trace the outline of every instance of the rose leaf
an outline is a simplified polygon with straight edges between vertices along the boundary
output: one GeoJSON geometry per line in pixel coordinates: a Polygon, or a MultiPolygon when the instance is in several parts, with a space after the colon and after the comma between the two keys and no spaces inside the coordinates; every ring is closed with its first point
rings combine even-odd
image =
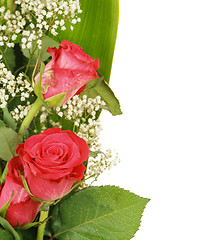
{"type": "Polygon", "coordinates": [[[4,127],[0,127],[0,141],[1,145],[0,152],[0,158],[6,161],[8,161],[15,156],[16,156],[16,149],[18,145],[18,144],[22,143],[22,140],[20,135],[10,128],[4,127]]]}
{"type": "Polygon", "coordinates": [[[118,100],[109,86],[102,77],[98,79],[95,79],[87,83],[86,88],[83,92],[83,93],[81,94],[86,95],[90,98],[94,98],[98,96],[102,96],[101,97],[104,102],[105,100],[106,106],[103,108],[111,112],[112,115],[118,115],[122,114],[122,112],[120,106],[119,100],[118,100]]]}
{"type": "Polygon", "coordinates": [[[16,65],[16,58],[15,53],[13,48],[11,48],[3,46],[3,47],[0,48],[1,54],[6,50],[5,57],[5,59],[8,65],[8,69],[12,71],[13,71],[16,65]]]}
{"type": "Polygon", "coordinates": [[[74,240],[81,239],[88,239],[92,240],[99,239],[109,239],[128,240],[132,238],[139,227],[143,211],[146,205],[149,201],[149,199],[140,197],[126,190],[113,186],[102,186],[100,187],[90,187],[78,192],[67,199],[59,203],[59,204],[52,208],[51,215],[51,227],[54,233],[53,237],[59,240],[70,239],[74,240]]]}
{"type": "Polygon", "coordinates": [[[0,121],[0,127],[3,127],[7,125],[1,120],[0,121]]]}
{"type": "MultiPolygon", "coordinates": [[[[48,47],[58,47],[59,45],[60,44],[46,35],[43,35],[42,40],[42,44],[41,49],[37,49],[32,57],[34,60],[38,59],[39,56],[41,61],[46,61],[50,56],[50,54],[46,52],[48,47]]],[[[21,49],[22,51],[24,56],[29,59],[31,56],[32,55],[29,53],[33,51],[33,48],[31,51],[27,48],[22,48],[22,46],[21,45],[21,49]]]]}
{"type": "Polygon", "coordinates": [[[14,129],[12,130],[16,130],[17,126],[17,124],[15,120],[14,120],[12,116],[9,112],[7,108],[8,107],[2,109],[3,113],[3,119],[4,123],[8,126],[7,127],[14,129]]]}
{"type": "Polygon", "coordinates": [[[5,240],[14,240],[13,235],[10,233],[2,229],[0,229],[0,239],[5,240]]]}
{"type": "MultiPolygon", "coordinates": [[[[0,223],[7,232],[12,234],[15,240],[20,240],[20,238],[18,234],[14,229],[9,223],[7,220],[1,217],[0,218],[0,223]]],[[[14,239],[12,238],[7,238],[10,239],[14,239]]],[[[0,236],[1,238],[1,234],[0,236]]]]}

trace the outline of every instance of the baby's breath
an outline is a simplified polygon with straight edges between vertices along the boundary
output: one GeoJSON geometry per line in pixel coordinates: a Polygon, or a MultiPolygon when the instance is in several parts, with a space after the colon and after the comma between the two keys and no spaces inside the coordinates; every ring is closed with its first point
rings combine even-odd
{"type": "MultiPolygon", "coordinates": [[[[6,107],[8,102],[12,101],[15,97],[19,97],[21,101],[22,102],[28,104],[27,109],[26,107],[20,108],[19,106],[11,112],[11,113],[16,120],[22,119],[23,118],[27,115],[29,107],[29,102],[27,102],[29,97],[32,91],[33,93],[33,89],[30,84],[24,77],[22,73],[20,73],[16,78],[12,73],[12,72],[7,69],[4,63],[0,61],[0,87],[1,85],[0,94],[0,108],[4,108],[6,107]]],[[[0,56],[0,60],[2,58],[1,54],[0,56]]]]}
{"type": "Polygon", "coordinates": [[[71,0],[67,1],[59,0],[49,0],[45,1],[35,0],[17,0],[15,2],[17,9],[13,14],[11,11],[6,9],[4,6],[0,8],[0,19],[2,23],[0,27],[0,46],[14,47],[15,43],[20,41],[22,49],[31,49],[35,46],[41,48],[42,44],[42,40],[43,34],[49,32],[55,36],[58,34],[58,29],[63,31],[66,29],[65,22],[68,18],[71,24],[71,29],[73,29],[73,25],[81,21],[77,14],[82,12],[79,5],[79,0],[71,0]]]}

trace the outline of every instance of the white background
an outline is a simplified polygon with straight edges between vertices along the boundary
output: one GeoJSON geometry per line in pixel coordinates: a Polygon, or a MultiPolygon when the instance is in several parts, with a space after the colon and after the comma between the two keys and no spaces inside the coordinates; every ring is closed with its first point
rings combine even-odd
{"type": "Polygon", "coordinates": [[[130,190],[140,196],[152,198],[144,212],[141,226],[134,239],[141,240],[204,240],[204,234],[204,92],[204,0],[120,0],[120,20],[118,36],[111,77],[110,85],[119,99],[124,115],[113,117],[105,111],[101,117],[104,129],[102,140],[103,144],[118,151],[122,162],[100,178],[99,184],[114,184],[130,190]]]}

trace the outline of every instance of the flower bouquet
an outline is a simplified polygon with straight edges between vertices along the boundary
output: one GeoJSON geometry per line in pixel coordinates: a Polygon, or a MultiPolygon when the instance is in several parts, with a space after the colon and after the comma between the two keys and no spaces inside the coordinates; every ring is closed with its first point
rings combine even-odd
{"type": "Polygon", "coordinates": [[[138,196],[128,191],[115,186],[92,186],[103,171],[112,167],[119,161],[118,156],[109,149],[103,150],[99,140],[99,135],[102,128],[99,118],[102,109],[108,110],[113,115],[122,114],[119,102],[108,85],[117,31],[119,2],[116,0],[50,0],[44,1],[32,0],[1,1],[0,12],[0,156],[1,183],[0,196],[0,239],[8,240],[13,239],[19,240],[66,239],[131,239],[139,227],[142,214],[145,207],[149,200],[138,196]]]}

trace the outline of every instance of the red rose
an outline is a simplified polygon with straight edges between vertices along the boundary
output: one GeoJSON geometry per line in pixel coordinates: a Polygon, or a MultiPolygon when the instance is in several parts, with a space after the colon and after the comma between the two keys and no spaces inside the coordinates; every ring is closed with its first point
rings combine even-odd
{"type": "Polygon", "coordinates": [[[4,184],[1,185],[0,200],[0,207],[4,206],[10,199],[12,200],[11,201],[6,214],[6,218],[11,225],[14,226],[18,226],[16,225],[22,226],[31,223],[35,218],[38,212],[38,208],[40,207],[41,203],[39,202],[33,201],[30,197],[28,193],[23,186],[21,178],[18,172],[18,169],[21,173],[23,171],[23,167],[18,157],[13,157],[10,161],[8,165],[8,175],[6,176],[6,180],[4,184]],[[12,194],[13,191],[15,195],[11,198],[12,194]]]}
{"type": "Polygon", "coordinates": [[[40,134],[32,136],[26,140],[24,144],[20,144],[17,149],[17,153],[19,154],[19,159],[21,160],[24,167],[25,178],[28,184],[30,190],[34,197],[43,200],[55,200],[64,196],[71,188],[75,181],[79,181],[83,178],[83,174],[86,168],[82,163],[87,160],[89,153],[89,149],[87,143],[82,139],[72,132],[68,130],[63,131],[58,128],[53,128],[47,130],[40,134]]]}
{"type": "MultiPolygon", "coordinates": [[[[77,45],[73,44],[69,41],[63,40],[61,43],[59,48],[48,48],[47,52],[51,54],[52,60],[46,65],[45,70],[42,76],[42,92],[45,100],[59,94],[69,91],[66,95],[64,103],[69,99],[76,94],[78,94],[85,89],[85,86],[88,81],[98,78],[96,71],[99,67],[99,59],[94,60],[90,56],[83,52],[83,49],[77,45]]],[[[39,72],[35,79],[36,84],[39,81],[40,75],[39,72]]]]}

